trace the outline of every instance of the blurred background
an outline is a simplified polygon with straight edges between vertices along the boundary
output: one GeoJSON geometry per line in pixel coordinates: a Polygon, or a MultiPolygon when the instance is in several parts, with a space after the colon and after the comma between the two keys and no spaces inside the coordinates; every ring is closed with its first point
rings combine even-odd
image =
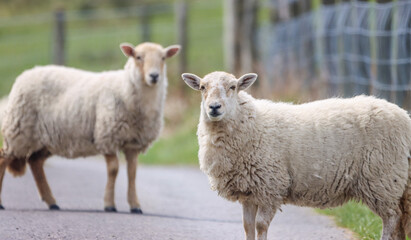
{"type": "MultiPolygon", "coordinates": [[[[197,139],[195,134],[198,121],[200,96],[185,85],[180,77],[182,72],[191,72],[201,76],[213,71],[222,70],[234,73],[237,77],[248,72],[259,73],[259,79],[250,91],[256,96],[279,101],[303,102],[335,96],[348,97],[361,94],[372,94],[398,104],[407,110],[411,110],[411,1],[403,0],[236,0],[175,0],[70,0],[0,0],[0,96],[7,95],[16,77],[23,71],[36,65],[59,64],[94,71],[121,69],[127,61],[119,48],[119,43],[128,42],[136,45],[145,41],[152,41],[164,45],[181,44],[183,48],[178,57],[168,60],[168,73],[170,86],[165,114],[166,123],[161,139],[139,160],[146,164],[197,164],[197,139]]],[[[364,239],[378,238],[381,222],[367,209],[351,203],[348,208],[324,213],[344,216],[342,225],[364,232],[364,239]]]]}

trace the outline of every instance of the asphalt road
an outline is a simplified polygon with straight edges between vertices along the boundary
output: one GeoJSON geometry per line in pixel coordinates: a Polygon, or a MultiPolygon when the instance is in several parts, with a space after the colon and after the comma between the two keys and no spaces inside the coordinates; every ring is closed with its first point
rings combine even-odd
{"type": "MultiPolygon", "coordinates": [[[[217,240],[244,239],[241,212],[241,206],[218,197],[216,193],[210,190],[206,176],[195,167],[162,167],[140,166],[137,175],[139,197],[144,215],[130,214],[126,198],[126,168],[122,164],[116,184],[116,195],[117,213],[104,213],[103,208],[103,197],[106,178],[105,161],[101,158],[67,160],[55,157],[48,160],[45,168],[51,187],[61,211],[49,211],[44,203],[40,200],[29,168],[24,177],[14,178],[7,173],[4,182],[2,198],[6,210],[0,212],[0,239],[156,239],[167,240],[194,239],[198,240],[205,239],[217,240]]],[[[330,218],[316,214],[312,209],[290,206],[284,206],[274,219],[269,230],[268,239],[305,239],[352,239],[352,235],[349,231],[336,227],[330,218]]]]}

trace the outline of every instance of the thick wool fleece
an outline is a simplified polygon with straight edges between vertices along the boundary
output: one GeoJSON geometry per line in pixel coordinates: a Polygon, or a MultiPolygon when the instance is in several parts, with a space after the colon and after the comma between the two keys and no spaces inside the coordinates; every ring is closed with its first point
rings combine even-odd
{"type": "Polygon", "coordinates": [[[340,205],[350,199],[361,200],[381,215],[390,215],[400,211],[399,202],[405,191],[409,175],[409,160],[411,145],[411,121],[406,111],[391,103],[372,97],[360,96],[349,99],[334,98],[300,105],[277,103],[265,100],[257,100],[241,90],[238,95],[238,104],[231,106],[238,113],[230,118],[226,117],[221,121],[208,121],[205,112],[201,113],[197,134],[200,148],[199,153],[200,168],[208,175],[212,188],[226,199],[252,202],[260,206],[271,206],[276,209],[285,203],[322,208],[340,205]]]}
{"type": "Polygon", "coordinates": [[[115,154],[118,150],[131,149],[145,151],[158,136],[163,124],[162,112],[166,93],[167,79],[152,87],[147,86],[140,78],[138,69],[130,58],[123,70],[94,73],[66,67],[52,66],[36,67],[21,74],[17,79],[12,89],[2,123],[2,129],[4,140],[4,155],[14,158],[21,158],[26,157],[37,151],[46,148],[53,154],[71,158],[101,154],[115,154]]]}

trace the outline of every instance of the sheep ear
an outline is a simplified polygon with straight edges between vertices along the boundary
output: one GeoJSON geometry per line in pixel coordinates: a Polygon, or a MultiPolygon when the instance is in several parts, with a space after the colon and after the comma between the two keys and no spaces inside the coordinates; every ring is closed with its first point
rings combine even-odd
{"type": "Polygon", "coordinates": [[[172,45],[164,49],[166,58],[169,58],[177,54],[181,48],[181,46],[179,45],[172,45]]]}
{"type": "Polygon", "coordinates": [[[120,44],[120,47],[123,53],[126,57],[135,57],[135,53],[134,46],[131,44],[127,43],[124,43],[120,44]]]}
{"type": "Polygon", "coordinates": [[[242,76],[238,79],[238,89],[240,90],[244,90],[251,86],[255,81],[257,79],[258,75],[254,73],[249,73],[242,76]]]}
{"type": "Polygon", "coordinates": [[[188,73],[184,73],[183,75],[182,73],[182,78],[188,86],[195,90],[200,90],[200,84],[201,78],[199,77],[194,74],[188,73]]]}

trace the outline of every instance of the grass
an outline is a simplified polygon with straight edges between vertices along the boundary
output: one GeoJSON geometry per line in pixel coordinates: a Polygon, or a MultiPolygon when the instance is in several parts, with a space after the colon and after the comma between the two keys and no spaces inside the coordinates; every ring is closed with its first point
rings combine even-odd
{"type": "MultiPolygon", "coordinates": [[[[379,240],[381,236],[382,226],[382,219],[375,214],[366,206],[361,203],[351,201],[346,204],[340,207],[335,208],[331,209],[318,210],[319,213],[327,215],[332,216],[337,224],[342,227],[347,228],[351,230],[356,233],[360,240],[379,240]]],[[[410,240],[408,237],[405,239],[410,240]]]]}
{"type": "Polygon", "coordinates": [[[140,156],[139,161],[145,164],[156,164],[167,165],[178,164],[193,165],[198,164],[197,151],[198,153],[198,146],[196,134],[196,126],[192,126],[186,129],[182,129],[174,134],[173,136],[166,138],[162,138],[150,148],[146,154],[140,156]]]}
{"type": "Polygon", "coordinates": [[[332,209],[318,210],[320,213],[328,215],[333,217],[339,226],[351,229],[354,232],[358,234],[359,238],[364,240],[375,239],[380,239],[382,226],[382,222],[380,218],[376,215],[366,206],[360,203],[351,201],[346,204],[340,207],[332,209]]]}
{"type": "Polygon", "coordinates": [[[198,165],[198,145],[196,133],[199,113],[197,108],[188,111],[185,115],[183,122],[185,124],[180,124],[180,125],[175,132],[167,137],[162,137],[148,150],[146,154],[140,155],[139,162],[146,164],[153,164],[170,165],[175,164],[198,165]]]}

